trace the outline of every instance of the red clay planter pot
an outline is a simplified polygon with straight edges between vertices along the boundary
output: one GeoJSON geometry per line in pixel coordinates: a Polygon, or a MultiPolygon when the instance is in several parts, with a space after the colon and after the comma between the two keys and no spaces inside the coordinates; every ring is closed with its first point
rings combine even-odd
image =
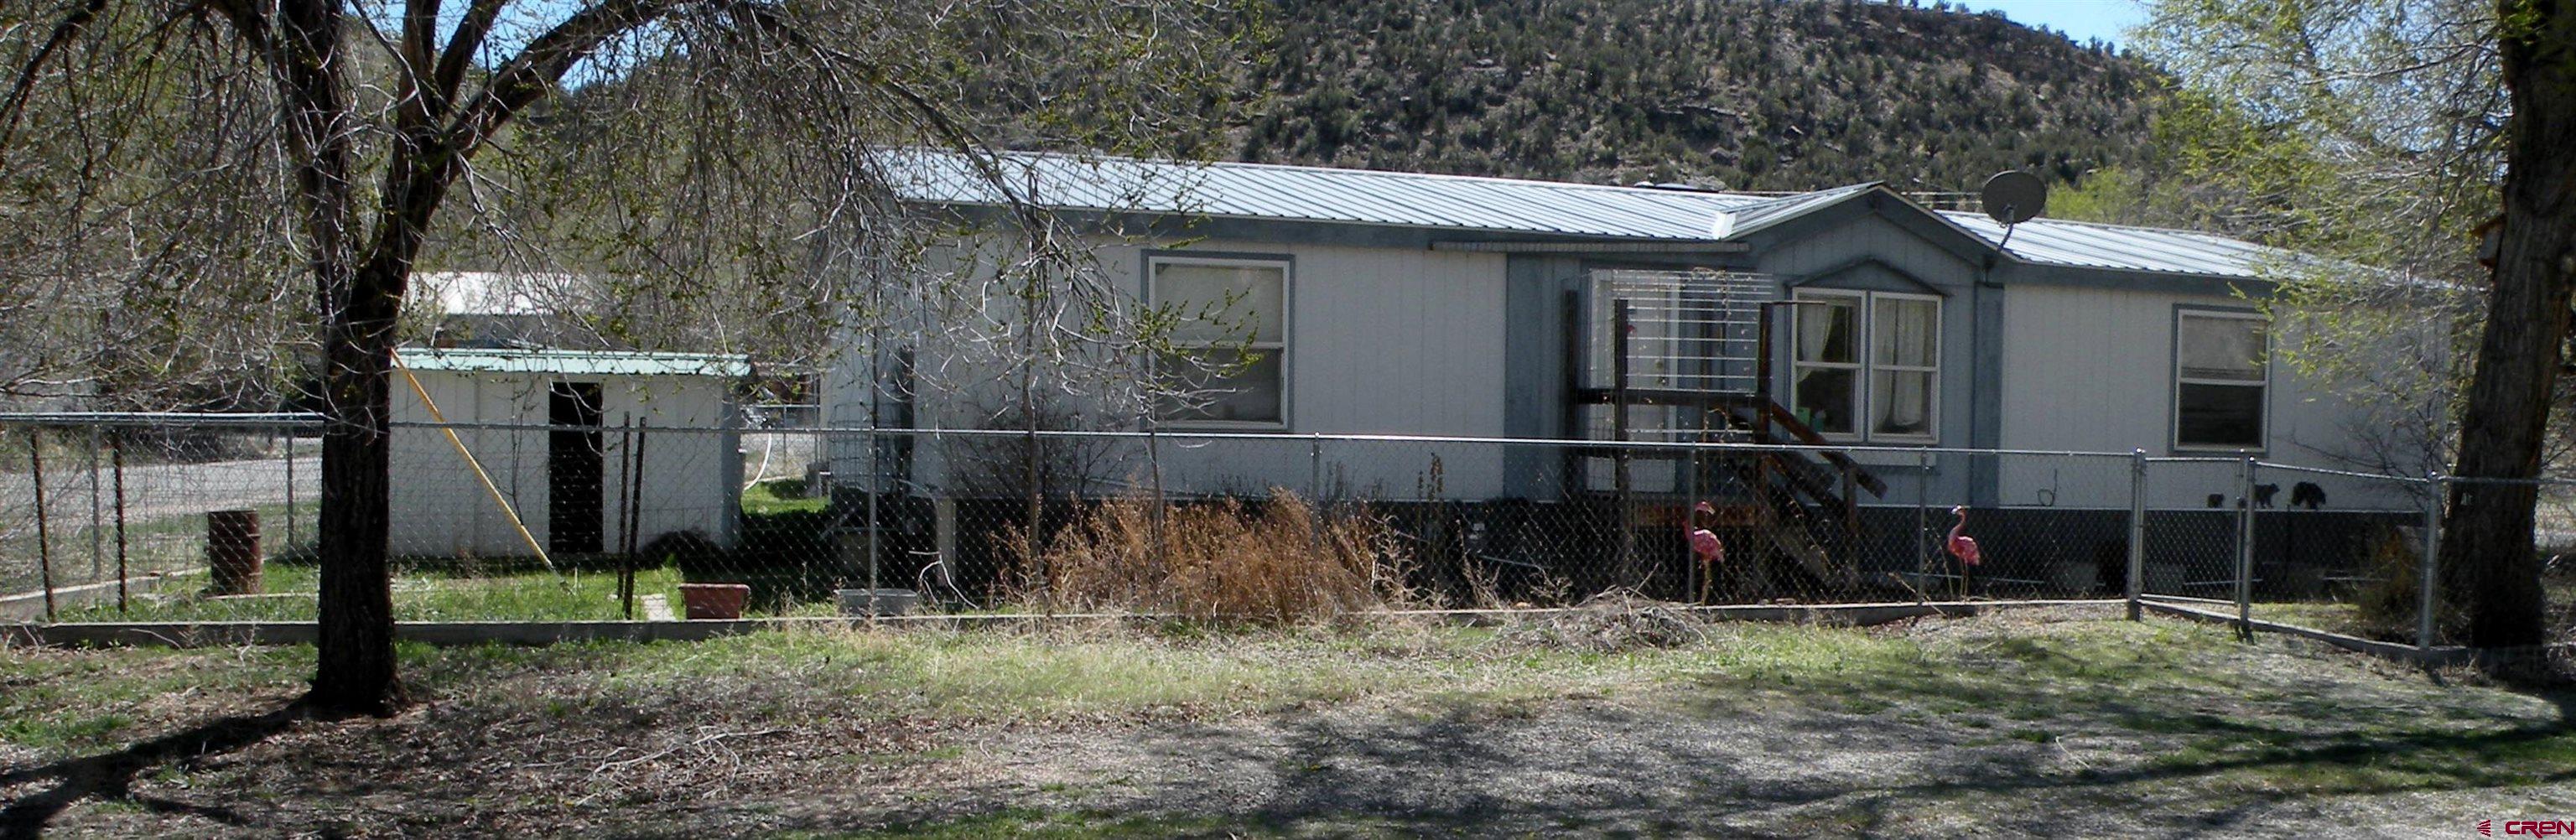
{"type": "Polygon", "coordinates": [[[738,583],[685,583],[680,585],[687,620],[733,620],[741,618],[750,596],[750,586],[738,583]]]}

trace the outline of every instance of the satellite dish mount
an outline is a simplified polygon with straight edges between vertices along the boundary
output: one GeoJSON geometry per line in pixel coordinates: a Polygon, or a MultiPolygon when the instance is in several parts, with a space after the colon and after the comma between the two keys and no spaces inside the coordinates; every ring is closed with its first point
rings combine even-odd
{"type": "Polygon", "coordinates": [[[2047,185],[2036,176],[2019,170],[2008,170],[1994,175],[1986,181],[1980,193],[1983,208],[1987,215],[2006,227],[2006,233],[1998,248],[2008,243],[2015,225],[2038,217],[2044,209],[2047,196],[2047,185]]]}

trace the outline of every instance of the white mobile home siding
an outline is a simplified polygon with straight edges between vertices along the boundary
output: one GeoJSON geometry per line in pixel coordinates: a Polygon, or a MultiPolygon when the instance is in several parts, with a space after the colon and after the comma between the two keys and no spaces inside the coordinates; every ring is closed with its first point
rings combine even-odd
{"type": "MultiPolygon", "coordinates": [[[[1148,257],[1280,258],[1290,260],[1287,433],[1440,435],[1494,437],[1505,435],[1505,255],[1408,249],[1204,240],[1178,249],[1103,240],[1095,254],[1108,281],[1132,295],[1144,295],[1144,266],[1148,257]]],[[[1420,493],[1434,454],[1440,455],[1443,498],[1481,498],[1501,493],[1503,453],[1495,446],[1325,443],[1319,460],[1309,440],[1199,446],[1187,440],[1187,427],[1167,427],[1173,442],[1161,454],[1167,492],[1183,495],[1283,487],[1304,492],[1320,478],[1324,490],[1388,498],[1412,498],[1420,493]]],[[[864,364],[845,363],[830,387],[826,421],[843,428],[866,424],[864,364]]],[[[915,425],[957,428],[972,422],[957,406],[919,406],[915,425]]],[[[939,470],[934,447],[916,449],[914,480],[934,484],[939,470]]],[[[836,440],[834,462],[856,464],[857,441],[836,440]]],[[[867,335],[849,336],[843,348],[866,348],[867,335]]],[[[1144,459],[1131,453],[1119,463],[1139,471],[1144,459]]],[[[925,347],[919,367],[930,369],[933,351],[925,347]]]]}
{"type": "MultiPolygon", "coordinates": [[[[2143,447],[2150,456],[2223,456],[2229,453],[2175,451],[2171,445],[2174,410],[2174,329],[2177,307],[2250,310],[2251,303],[2224,293],[2194,295],[2088,286],[2018,283],[2006,295],[2003,334],[2002,448],[2123,452],[2143,447]]],[[[2266,399],[2268,445],[2262,460],[2304,466],[2349,469],[2338,454],[2354,451],[2346,424],[2353,420],[2340,397],[2281,361],[2279,350],[2287,337],[2276,334],[2266,399]]],[[[2130,501],[2129,464],[2123,459],[2025,458],[2005,458],[1999,470],[1999,498],[2005,505],[2124,509],[2130,501]]],[[[2203,508],[2210,493],[2223,493],[2230,502],[2241,494],[2238,464],[2156,464],[2150,469],[2149,504],[2159,509],[2203,508]]],[[[2256,483],[2283,486],[2274,504],[2287,505],[2291,485],[2307,480],[2326,488],[2331,509],[2408,510],[2415,504],[2389,483],[2273,471],[2258,475],[2256,483]]]]}

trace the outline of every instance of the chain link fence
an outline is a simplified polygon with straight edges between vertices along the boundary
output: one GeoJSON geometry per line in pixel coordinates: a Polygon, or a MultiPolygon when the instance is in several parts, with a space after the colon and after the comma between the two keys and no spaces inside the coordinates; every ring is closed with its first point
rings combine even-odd
{"type": "MultiPolygon", "coordinates": [[[[404,423],[394,430],[390,539],[399,620],[659,620],[697,614],[824,616],[884,611],[1127,611],[1263,620],[1384,608],[1555,606],[1612,590],[1699,604],[1810,603],[2139,597],[2402,643],[2445,642],[2443,621],[2422,621],[2441,480],[2299,467],[2231,453],[2206,456],[1330,435],[792,428],[773,420],[720,428],[657,427],[640,420],[614,426],[404,423]]],[[[0,572],[12,617],[69,620],[310,620],[314,609],[319,424],[300,417],[21,415],[0,424],[11,455],[0,469],[0,572]],[[210,580],[226,543],[209,539],[210,513],[251,511],[263,564],[252,586],[210,580]]],[[[2576,483],[2544,485],[2538,535],[2563,636],[2576,572],[2576,483]]]]}
{"type": "Polygon", "coordinates": [[[58,608],[99,601],[113,605],[121,590],[159,590],[164,578],[202,577],[206,568],[208,510],[249,510],[264,523],[271,558],[283,562],[308,562],[315,529],[320,469],[318,426],[294,416],[110,415],[61,415],[38,419],[18,418],[0,423],[0,533],[0,618],[23,618],[59,599],[58,608]]]}

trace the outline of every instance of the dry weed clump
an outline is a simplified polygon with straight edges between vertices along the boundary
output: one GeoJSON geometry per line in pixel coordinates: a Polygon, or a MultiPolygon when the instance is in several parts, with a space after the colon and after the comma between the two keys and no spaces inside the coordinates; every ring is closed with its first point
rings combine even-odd
{"type": "Polygon", "coordinates": [[[1025,560],[1022,600],[1057,609],[1172,613],[1192,619],[1284,624],[1413,604],[1417,597],[1406,582],[1410,562],[1389,526],[1361,505],[1325,510],[1286,490],[1274,488],[1268,500],[1251,506],[1236,500],[1162,505],[1159,521],[1152,500],[1132,497],[1108,501],[1088,510],[1046,542],[1038,557],[1025,560]]]}
{"type": "Polygon", "coordinates": [[[2383,528],[2370,540],[2366,574],[2370,581],[2359,589],[2354,599],[2356,610],[2355,626],[2337,629],[2376,639],[2413,642],[2420,606],[2420,560],[2417,550],[2418,543],[2393,528],[2383,528]]]}
{"type": "Polygon", "coordinates": [[[1512,643],[1580,652],[1612,653],[1645,648],[1674,648],[1705,640],[1705,625],[1670,602],[1654,600],[1632,590],[1619,589],[1596,594],[1573,608],[1554,612],[1508,631],[1503,637],[1512,643]]]}

